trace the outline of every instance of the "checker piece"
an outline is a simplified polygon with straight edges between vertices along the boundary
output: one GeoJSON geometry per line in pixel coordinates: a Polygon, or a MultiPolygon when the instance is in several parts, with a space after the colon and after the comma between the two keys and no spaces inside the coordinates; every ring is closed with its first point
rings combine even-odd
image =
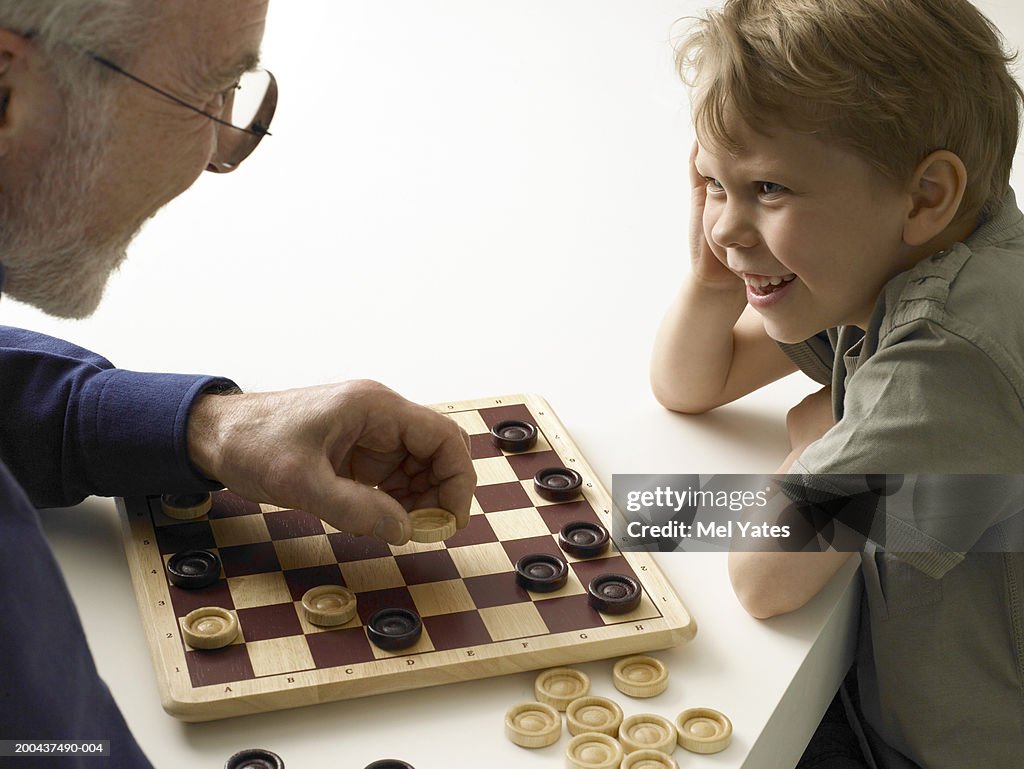
{"type": "Polygon", "coordinates": [[[163,513],[169,517],[180,520],[191,520],[201,517],[209,512],[212,506],[212,495],[208,493],[193,493],[191,494],[166,494],[161,497],[161,508],[163,513]]]}
{"type": "Polygon", "coordinates": [[[624,757],[624,750],[622,745],[611,737],[602,733],[593,732],[577,735],[569,741],[566,751],[566,765],[572,769],[618,769],[624,757]]]}
{"type": "Polygon", "coordinates": [[[439,508],[426,508],[412,511],[408,514],[412,528],[410,540],[420,543],[432,543],[444,541],[456,533],[457,525],[455,516],[446,510],[439,508]]]}
{"type": "Polygon", "coordinates": [[[317,586],[305,592],[301,600],[303,614],[310,623],[319,626],[333,626],[345,624],[355,616],[357,605],[356,595],[346,587],[331,584],[317,586]]]}
{"type": "Polygon", "coordinates": [[[566,584],[568,577],[568,564],[558,556],[547,553],[535,553],[522,556],[515,564],[515,580],[520,587],[533,592],[552,592],[561,588],[566,584]]]}
{"type": "Polygon", "coordinates": [[[190,612],[182,619],[182,629],[186,642],[195,649],[217,649],[229,644],[238,636],[239,628],[237,619],[232,612],[221,607],[201,607],[190,612]]]}
{"type": "Polygon", "coordinates": [[[542,671],[535,680],[535,696],[538,702],[550,705],[559,711],[565,711],[571,702],[588,694],[591,683],[589,677],[581,671],[566,667],[562,667],[542,671]]]}
{"type": "Polygon", "coordinates": [[[597,611],[606,614],[625,614],[634,610],[639,606],[642,595],[639,584],[631,577],[619,574],[604,574],[593,579],[588,586],[588,604],[597,611]]]}
{"type": "Polygon", "coordinates": [[[709,708],[693,708],[682,711],[676,718],[679,745],[688,751],[704,754],[715,753],[725,749],[730,743],[733,729],[730,719],[719,711],[709,708]]]}
{"type": "Polygon", "coordinates": [[[550,467],[539,470],[534,477],[534,489],[541,497],[549,501],[562,502],[571,500],[578,496],[582,483],[582,476],[574,470],[563,467],[550,467]]]}
{"type": "Polygon", "coordinates": [[[510,741],[522,747],[531,748],[538,748],[547,746],[557,742],[561,734],[562,725],[561,716],[552,706],[537,702],[515,705],[507,711],[505,718],[505,734],[510,741]]]}
{"type": "Polygon", "coordinates": [[[246,749],[231,756],[225,764],[225,769],[285,769],[284,763],[278,755],[268,750],[262,749],[246,749]]]}
{"type": "Polygon", "coordinates": [[[587,521],[574,521],[563,526],[559,533],[559,545],[563,551],[577,558],[587,558],[599,556],[609,548],[609,534],[606,528],[598,524],[587,521]]]}
{"type": "Polygon", "coordinates": [[[414,767],[406,762],[396,759],[380,759],[369,764],[363,769],[414,769],[414,767]]]}
{"type": "Polygon", "coordinates": [[[198,589],[209,586],[220,579],[221,562],[217,555],[207,550],[186,550],[172,556],[167,563],[167,570],[171,583],[179,588],[190,589],[198,589]]]}
{"type": "Polygon", "coordinates": [[[538,431],[536,426],[526,421],[513,419],[499,422],[492,427],[490,431],[492,443],[500,449],[511,452],[521,452],[526,451],[533,447],[537,441],[538,431]]]}
{"type": "Polygon", "coordinates": [[[380,609],[369,617],[366,629],[367,635],[371,641],[381,649],[391,651],[403,649],[415,644],[421,636],[422,630],[422,622],[420,616],[412,610],[397,607],[380,609]]]}

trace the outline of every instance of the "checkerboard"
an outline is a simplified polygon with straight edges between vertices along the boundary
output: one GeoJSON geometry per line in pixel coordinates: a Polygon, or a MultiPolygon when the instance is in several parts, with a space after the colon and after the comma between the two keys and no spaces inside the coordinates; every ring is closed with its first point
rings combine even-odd
{"type": "Polygon", "coordinates": [[[590,520],[611,529],[611,499],[545,401],[529,394],[434,406],[468,432],[478,480],[469,525],[445,542],[394,547],[371,537],[353,537],[304,512],[251,503],[226,491],[215,493],[210,514],[194,521],[178,521],[162,514],[158,497],[119,500],[128,560],[166,711],[186,721],[200,721],[510,673],[665,648],[695,635],[696,625],[648,553],[621,553],[614,544],[600,558],[578,559],[563,553],[556,542],[559,529],[572,520],[590,520]],[[235,611],[242,632],[233,644],[218,650],[192,649],[183,638],[180,621],[191,609],[212,605],[235,611]],[[377,609],[398,606],[412,608],[423,617],[423,635],[414,646],[391,653],[369,642],[364,623],[377,609]],[[310,625],[302,615],[301,598],[306,589],[323,584],[345,585],[358,595],[358,615],[342,627],[328,628],[310,625]],[[616,616],[599,614],[588,605],[585,587],[595,576],[610,572],[633,576],[645,591],[636,611],[616,616]],[[164,567],[172,554],[197,547],[217,552],[224,568],[218,583],[196,591],[171,586],[164,567]],[[567,585],[552,593],[531,593],[517,586],[513,566],[521,555],[536,552],[557,553],[571,565],[567,585]],[[553,466],[573,467],[584,479],[581,497],[569,502],[551,503],[535,493],[531,479],[538,470],[553,466]],[[525,419],[538,425],[538,444],[527,452],[512,455],[493,446],[488,429],[505,419],[525,419]]]}

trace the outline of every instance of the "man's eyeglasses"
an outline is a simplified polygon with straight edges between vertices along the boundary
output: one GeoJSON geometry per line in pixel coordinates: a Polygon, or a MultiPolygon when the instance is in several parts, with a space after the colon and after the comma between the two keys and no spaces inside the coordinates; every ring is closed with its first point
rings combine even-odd
{"type": "Polygon", "coordinates": [[[235,169],[256,147],[264,136],[270,135],[268,129],[276,108],[278,91],[275,77],[267,70],[260,69],[244,73],[236,84],[223,94],[223,104],[215,114],[196,107],[166,91],[145,81],[102,56],[90,52],[89,56],[98,63],[132,80],[146,88],[176,103],[213,121],[217,126],[217,147],[205,170],[224,174],[235,169]]]}

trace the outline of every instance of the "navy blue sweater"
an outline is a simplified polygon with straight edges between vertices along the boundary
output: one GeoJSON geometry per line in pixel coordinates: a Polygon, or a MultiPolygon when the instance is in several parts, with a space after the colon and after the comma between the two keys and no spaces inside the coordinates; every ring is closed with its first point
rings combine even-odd
{"type": "Polygon", "coordinates": [[[96,354],[54,338],[14,328],[0,327],[0,740],[111,740],[111,758],[0,757],[0,767],[54,767],[58,769],[147,769],[151,766],[129,731],[104,682],[99,678],[68,590],[41,529],[36,507],[72,505],[89,495],[115,496],[208,490],[217,486],[196,473],[186,455],[186,426],[190,405],[204,389],[233,384],[216,377],[137,373],[118,369],[96,354]]]}

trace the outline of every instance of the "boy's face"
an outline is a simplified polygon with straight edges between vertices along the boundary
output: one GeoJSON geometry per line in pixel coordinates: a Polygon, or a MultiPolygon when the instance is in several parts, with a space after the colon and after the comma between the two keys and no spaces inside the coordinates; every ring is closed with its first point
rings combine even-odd
{"type": "Polygon", "coordinates": [[[704,234],[715,256],[746,282],[747,302],[763,316],[767,334],[779,341],[796,343],[834,325],[856,325],[864,328],[883,285],[893,276],[913,265],[910,248],[902,241],[903,223],[912,200],[871,165],[848,150],[806,134],[784,128],[771,128],[771,135],[760,134],[737,121],[728,130],[744,149],[736,156],[702,141],[695,160],[697,171],[707,179],[707,195],[703,218],[704,234]]]}

